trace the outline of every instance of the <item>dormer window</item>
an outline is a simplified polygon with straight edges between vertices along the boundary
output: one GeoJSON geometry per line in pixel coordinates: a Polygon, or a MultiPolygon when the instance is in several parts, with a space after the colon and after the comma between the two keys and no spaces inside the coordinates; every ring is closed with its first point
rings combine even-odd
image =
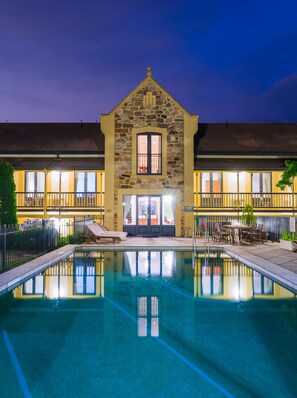
{"type": "Polygon", "coordinates": [[[141,133],[137,135],[137,174],[154,175],[158,175],[162,174],[162,135],[155,133],[141,133]]]}

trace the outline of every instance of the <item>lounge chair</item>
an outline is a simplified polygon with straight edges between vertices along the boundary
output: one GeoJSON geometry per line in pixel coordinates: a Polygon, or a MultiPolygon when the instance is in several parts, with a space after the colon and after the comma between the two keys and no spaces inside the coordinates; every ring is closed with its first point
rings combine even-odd
{"type": "Polygon", "coordinates": [[[121,236],[117,233],[107,233],[102,230],[98,225],[94,223],[95,224],[87,224],[86,226],[90,232],[92,234],[88,234],[87,239],[91,240],[89,241],[94,241],[96,242],[101,239],[112,239],[113,243],[118,243],[122,240],[121,236]]]}
{"type": "Polygon", "coordinates": [[[127,236],[127,232],[119,231],[111,231],[109,230],[104,226],[100,223],[96,223],[104,232],[108,234],[112,233],[113,234],[117,234],[122,237],[121,238],[122,240],[126,238],[127,236]]]}

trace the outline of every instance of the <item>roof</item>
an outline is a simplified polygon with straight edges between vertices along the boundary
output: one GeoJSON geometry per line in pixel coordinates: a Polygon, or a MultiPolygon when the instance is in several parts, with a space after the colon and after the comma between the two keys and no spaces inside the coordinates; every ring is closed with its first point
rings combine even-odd
{"type": "Polygon", "coordinates": [[[53,170],[57,169],[62,170],[83,170],[104,169],[104,136],[101,131],[99,123],[0,123],[0,156],[9,161],[16,170],[26,169],[39,170],[44,169],[53,170]]]}
{"type": "Polygon", "coordinates": [[[227,123],[221,124],[217,123],[211,124],[201,123],[194,138],[194,149],[195,155],[194,166],[196,170],[281,170],[285,168],[285,159],[293,158],[297,158],[297,124],[233,124],[227,123]]]}
{"type": "MultiPolygon", "coordinates": [[[[69,170],[73,169],[90,170],[95,169],[104,170],[104,148],[105,142],[100,123],[0,123],[0,155],[9,161],[15,169],[60,169],[69,170]]],[[[221,170],[225,169],[240,170],[248,169],[253,170],[277,170],[285,168],[284,159],[297,157],[297,124],[259,124],[201,123],[194,139],[195,165],[195,170],[221,170]]]]}
{"type": "Polygon", "coordinates": [[[0,123],[0,153],[33,153],[37,154],[46,153],[99,153],[104,154],[104,136],[101,131],[99,123],[0,123]]]}
{"type": "Polygon", "coordinates": [[[271,154],[280,155],[288,155],[297,156],[297,124],[233,124],[227,123],[221,124],[217,123],[211,124],[201,123],[195,136],[194,145],[195,154],[248,154],[267,155],[271,154]]]}

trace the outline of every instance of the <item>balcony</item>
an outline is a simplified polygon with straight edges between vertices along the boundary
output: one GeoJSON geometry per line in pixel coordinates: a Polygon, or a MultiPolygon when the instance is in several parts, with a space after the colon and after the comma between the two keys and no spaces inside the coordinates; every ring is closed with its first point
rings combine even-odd
{"type": "Polygon", "coordinates": [[[48,210],[55,210],[84,209],[103,209],[104,197],[104,192],[83,193],[85,192],[47,192],[46,194],[42,192],[36,192],[32,193],[24,192],[16,192],[17,209],[22,210],[30,210],[34,209],[38,210],[46,208],[48,210]]]}
{"type": "Polygon", "coordinates": [[[297,207],[297,194],[289,193],[207,193],[195,192],[195,205],[197,209],[206,211],[213,210],[222,210],[237,211],[242,209],[245,204],[251,204],[255,210],[276,211],[292,212],[297,207]]]}

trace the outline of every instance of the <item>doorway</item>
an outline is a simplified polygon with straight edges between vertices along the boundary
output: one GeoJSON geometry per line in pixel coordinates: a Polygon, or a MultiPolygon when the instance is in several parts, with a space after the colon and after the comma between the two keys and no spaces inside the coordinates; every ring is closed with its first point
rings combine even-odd
{"type": "Polygon", "coordinates": [[[123,230],[131,236],[175,236],[175,209],[173,197],[172,195],[124,195],[123,200],[123,230]]]}

